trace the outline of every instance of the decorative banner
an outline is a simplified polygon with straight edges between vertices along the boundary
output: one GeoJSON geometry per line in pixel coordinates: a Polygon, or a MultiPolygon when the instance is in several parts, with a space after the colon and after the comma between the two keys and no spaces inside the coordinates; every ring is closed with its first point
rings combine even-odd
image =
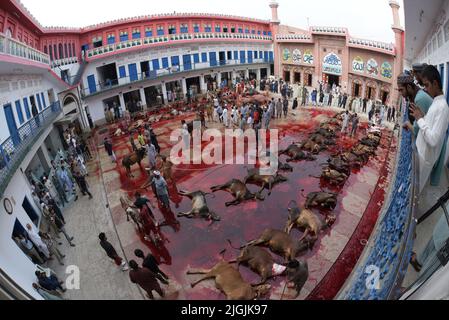
{"type": "Polygon", "coordinates": [[[353,63],[353,71],[356,72],[360,73],[364,73],[365,69],[365,64],[363,60],[360,56],[358,56],[354,58],[353,63]]]}
{"type": "Polygon", "coordinates": [[[304,52],[303,61],[304,63],[309,64],[314,64],[314,58],[313,54],[311,50],[305,50],[304,52]]]}
{"type": "Polygon", "coordinates": [[[384,62],[381,67],[381,75],[386,78],[391,79],[393,76],[393,69],[391,64],[387,62],[384,62]]]}
{"type": "Polygon", "coordinates": [[[299,64],[300,62],[301,64],[302,58],[302,54],[300,50],[299,49],[295,49],[293,52],[292,57],[293,63],[299,64]]]}
{"type": "Polygon", "coordinates": [[[326,56],[325,57],[323,63],[323,72],[328,74],[337,75],[339,76],[342,75],[342,62],[340,58],[334,53],[331,53],[326,56]]]}
{"type": "Polygon", "coordinates": [[[290,50],[286,48],[286,49],[283,50],[283,59],[284,61],[288,61],[290,58],[290,50]]]}
{"type": "Polygon", "coordinates": [[[369,75],[376,76],[379,74],[379,68],[378,64],[375,59],[370,59],[367,63],[367,70],[369,74],[369,75]]]}

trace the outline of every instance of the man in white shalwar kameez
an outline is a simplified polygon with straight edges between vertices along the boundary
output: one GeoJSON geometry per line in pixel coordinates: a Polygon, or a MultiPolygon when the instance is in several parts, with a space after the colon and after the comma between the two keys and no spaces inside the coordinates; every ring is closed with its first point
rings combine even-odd
{"type": "Polygon", "coordinates": [[[439,158],[443,148],[449,124],[449,107],[443,94],[441,78],[437,69],[433,66],[428,66],[422,71],[422,76],[427,93],[434,98],[433,103],[425,116],[419,107],[412,103],[410,107],[411,116],[414,116],[420,129],[416,140],[416,144],[418,153],[420,170],[419,181],[420,187],[419,191],[422,192],[427,184],[432,171],[439,158]]]}

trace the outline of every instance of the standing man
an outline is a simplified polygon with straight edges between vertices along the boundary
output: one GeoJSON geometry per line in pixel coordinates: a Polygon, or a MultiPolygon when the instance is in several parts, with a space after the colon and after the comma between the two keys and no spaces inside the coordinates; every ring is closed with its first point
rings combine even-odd
{"type": "Polygon", "coordinates": [[[28,237],[34,245],[34,247],[38,249],[45,257],[47,260],[50,259],[50,253],[48,248],[39,235],[30,224],[26,225],[28,237]]]}
{"type": "Polygon", "coordinates": [[[158,199],[160,200],[162,204],[166,209],[170,209],[169,195],[168,192],[168,186],[165,180],[161,175],[159,171],[154,171],[153,174],[154,176],[152,182],[155,186],[158,199]]]}
{"type": "Polygon", "coordinates": [[[151,127],[150,129],[150,138],[151,142],[155,147],[158,154],[159,154],[161,150],[159,145],[158,142],[157,137],[155,133],[151,127]]]}
{"type": "Polygon", "coordinates": [[[280,97],[278,101],[276,104],[276,118],[281,118],[282,116],[283,103],[282,102],[280,97]]]}
{"type": "Polygon", "coordinates": [[[334,96],[333,98],[333,93],[332,91],[329,93],[328,104],[327,106],[330,107],[332,106],[334,96]]]}
{"type": "Polygon", "coordinates": [[[188,128],[188,126],[185,120],[182,120],[181,125],[182,123],[182,137],[184,144],[184,148],[186,152],[189,152],[190,150],[190,136],[188,128]]]}
{"type": "Polygon", "coordinates": [[[149,161],[149,169],[152,170],[156,167],[156,160],[157,152],[155,146],[150,142],[149,142],[146,147],[149,161]]]}
{"type": "Polygon", "coordinates": [[[283,109],[284,117],[287,118],[288,111],[289,105],[289,101],[286,99],[284,99],[283,104],[283,109]]]}
{"type": "Polygon", "coordinates": [[[421,77],[426,90],[434,100],[426,115],[416,104],[411,104],[410,109],[411,115],[416,119],[419,130],[418,136],[416,142],[420,165],[420,194],[428,182],[429,177],[433,176],[431,180],[438,183],[441,176],[444,165],[446,151],[448,126],[449,124],[449,107],[443,94],[441,77],[437,69],[433,66],[427,66],[422,72],[421,77]]]}
{"type": "Polygon", "coordinates": [[[366,113],[367,111],[367,107],[368,99],[365,97],[363,100],[363,105],[362,109],[363,113],[366,113]]]}
{"type": "Polygon", "coordinates": [[[136,249],[134,252],[136,257],[140,258],[143,260],[142,267],[146,268],[153,272],[162,283],[167,284],[168,284],[168,281],[166,281],[170,278],[159,268],[159,264],[153,255],[150,252],[145,258],[145,256],[142,250],[136,249]]]}
{"type": "Polygon", "coordinates": [[[104,140],[104,146],[106,151],[111,158],[112,162],[115,163],[117,162],[117,160],[114,152],[113,151],[112,145],[108,138],[106,137],[104,140]]]}
{"type": "Polygon", "coordinates": [[[85,177],[82,173],[75,161],[73,162],[72,163],[72,167],[71,167],[73,175],[81,191],[84,196],[87,194],[89,195],[89,200],[93,199],[93,197],[90,191],[89,191],[87,182],[85,177]]]}
{"type": "Polygon", "coordinates": [[[359,123],[359,118],[357,114],[357,113],[353,116],[352,121],[352,126],[351,137],[355,137],[356,136],[359,123]]]}
{"type": "Polygon", "coordinates": [[[140,268],[135,260],[131,260],[129,264],[131,268],[131,270],[129,274],[131,282],[136,284],[140,286],[144,290],[145,290],[148,296],[152,300],[154,300],[154,297],[152,293],[153,289],[155,291],[163,298],[165,295],[156,278],[156,275],[147,268],[140,268]]]}
{"type": "Polygon", "coordinates": [[[295,98],[293,102],[293,104],[292,109],[295,110],[298,108],[298,98],[295,98]]]}
{"type": "MultiPolygon", "coordinates": [[[[408,73],[403,73],[398,77],[397,81],[398,85],[398,89],[402,96],[408,101],[415,104],[422,112],[425,116],[433,103],[432,97],[423,90],[418,87],[415,83],[415,81],[412,75],[408,73]]],[[[417,137],[419,132],[419,126],[415,120],[414,123],[408,122],[404,125],[414,133],[415,137],[417,137]]]]}
{"type": "Polygon", "coordinates": [[[343,121],[341,133],[346,134],[347,132],[348,127],[349,123],[349,111],[346,111],[343,116],[343,121]]]}
{"type": "Polygon", "coordinates": [[[129,269],[124,260],[120,257],[118,255],[115,249],[112,245],[112,244],[108,242],[105,233],[100,233],[99,236],[100,242],[100,246],[103,248],[110,259],[114,260],[117,266],[121,266],[123,272],[127,271],[129,269]]]}

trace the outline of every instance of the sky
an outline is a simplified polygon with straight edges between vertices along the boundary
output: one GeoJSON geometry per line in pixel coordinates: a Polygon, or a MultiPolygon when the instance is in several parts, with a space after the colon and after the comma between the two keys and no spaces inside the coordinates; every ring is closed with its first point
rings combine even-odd
{"type": "MultiPolygon", "coordinates": [[[[272,16],[269,6],[269,0],[117,0],[20,0],[24,4],[43,26],[83,27],[99,23],[117,19],[151,14],[170,13],[191,13],[195,12],[228,14],[267,20],[272,16]]],[[[394,42],[394,35],[391,29],[393,20],[388,0],[279,0],[279,16],[281,23],[295,27],[306,29],[310,26],[325,26],[348,27],[350,34],[354,37],[387,42],[394,42]]],[[[401,7],[401,21],[404,25],[403,9],[403,0],[399,0],[401,7]]]]}

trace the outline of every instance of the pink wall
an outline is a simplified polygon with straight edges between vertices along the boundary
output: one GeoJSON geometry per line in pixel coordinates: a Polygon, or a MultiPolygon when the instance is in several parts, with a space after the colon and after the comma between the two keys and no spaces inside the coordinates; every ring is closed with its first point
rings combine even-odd
{"type": "Polygon", "coordinates": [[[33,32],[22,24],[15,16],[11,14],[7,11],[1,8],[0,9],[0,32],[6,35],[8,28],[12,33],[12,37],[36,49],[40,50],[39,43],[39,35],[33,32]]]}
{"type": "Polygon", "coordinates": [[[63,58],[73,57],[77,57],[79,60],[81,56],[80,53],[80,39],[79,35],[75,34],[55,34],[53,35],[46,35],[41,37],[40,41],[41,51],[45,52],[50,54],[50,51],[49,47],[51,46],[54,48],[56,45],[56,55],[54,49],[52,51],[52,55],[54,61],[60,59],[59,45],[61,44],[63,49],[63,58]],[[68,55],[66,57],[65,49],[65,45],[67,45],[67,51],[68,55]],[[73,47],[70,50],[69,47],[69,46],[73,47]],[[74,46],[75,51],[72,50],[74,46]]]}

